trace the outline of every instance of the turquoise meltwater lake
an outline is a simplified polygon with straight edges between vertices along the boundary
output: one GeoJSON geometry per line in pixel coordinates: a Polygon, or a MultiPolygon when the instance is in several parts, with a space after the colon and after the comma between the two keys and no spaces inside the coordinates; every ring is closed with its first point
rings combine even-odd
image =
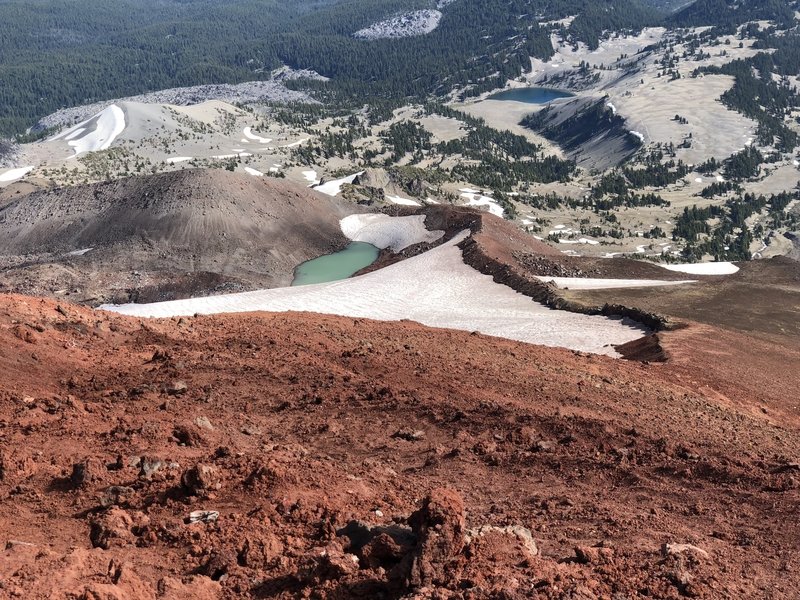
{"type": "Polygon", "coordinates": [[[545,104],[560,98],[572,97],[575,95],[568,92],[548,88],[533,87],[529,88],[520,88],[503,91],[488,97],[489,100],[494,100],[513,101],[534,104],[545,104]]]}
{"type": "Polygon", "coordinates": [[[344,250],[304,262],[295,269],[295,277],[291,285],[296,286],[305,285],[335,281],[348,278],[360,270],[372,264],[378,258],[379,248],[364,242],[352,242],[344,250]]]}

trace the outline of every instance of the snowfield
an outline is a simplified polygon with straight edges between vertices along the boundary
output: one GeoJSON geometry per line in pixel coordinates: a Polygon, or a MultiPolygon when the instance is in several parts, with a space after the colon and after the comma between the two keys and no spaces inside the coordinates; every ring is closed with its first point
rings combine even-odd
{"type": "Polygon", "coordinates": [[[709,262],[707,263],[675,264],[664,264],[658,265],[668,270],[695,275],[728,275],[738,273],[739,267],[729,262],[709,262]]]}
{"type": "Polygon", "coordinates": [[[424,35],[433,32],[438,26],[443,15],[439,10],[426,9],[400,14],[357,31],[353,34],[357,39],[372,40],[390,38],[394,39],[424,35]]]}
{"type": "Polygon", "coordinates": [[[564,244],[573,244],[594,245],[598,245],[601,243],[598,241],[582,237],[574,240],[564,239],[559,239],[559,243],[564,244]]]}
{"type": "Polygon", "coordinates": [[[166,162],[170,164],[177,164],[183,162],[187,162],[195,159],[192,157],[179,156],[177,157],[172,157],[167,159],[166,162]]]}
{"type": "Polygon", "coordinates": [[[20,168],[11,169],[1,174],[0,175],[0,182],[4,183],[8,182],[12,182],[20,179],[32,171],[35,167],[22,167],[20,168]]]}
{"type": "Polygon", "coordinates": [[[555,284],[558,288],[574,290],[591,290],[614,289],[667,286],[680,285],[697,282],[693,280],[675,281],[640,279],[641,280],[627,279],[580,278],[561,277],[537,276],[536,278],[542,282],[555,284]]]}
{"type": "Polygon", "coordinates": [[[114,141],[126,128],[125,114],[119,106],[113,104],[96,115],[53,137],[50,141],[64,140],[75,150],[75,156],[87,152],[93,152],[108,149],[114,141]]]}
{"type": "Polygon", "coordinates": [[[320,185],[314,186],[312,189],[327,195],[334,197],[340,193],[342,185],[347,184],[352,184],[357,177],[363,174],[363,170],[354,174],[340,179],[328,181],[320,185]]]}
{"type": "Polygon", "coordinates": [[[484,275],[464,264],[458,245],[468,234],[464,232],[450,241],[430,251],[363,276],[327,283],[149,304],[107,305],[100,308],[138,317],[165,317],[257,311],[306,311],[389,321],[410,319],[428,326],[478,332],[519,341],[614,356],[619,356],[611,346],[638,339],[649,332],[643,326],[628,321],[552,310],[505,286],[495,283],[490,276],[484,275]]]}
{"type": "Polygon", "coordinates": [[[461,197],[466,200],[468,206],[477,206],[481,207],[485,206],[490,213],[501,218],[504,216],[504,209],[492,198],[488,196],[484,196],[477,192],[468,188],[460,189],[461,193],[461,197]]]}
{"type": "Polygon", "coordinates": [[[385,198],[390,202],[397,205],[414,206],[418,207],[422,204],[414,200],[404,198],[399,196],[394,196],[390,195],[385,198]]]}
{"type": "Polygon", "coordinates": [[[86,131],[84,127],[80,127],[67,134],[63,134],[66,136],[63,138],[65,141],[69,141],[75,138],[76,138],[82,134],[86,131]]]}
{"type": "Polygon", "coordinates": [[[253,133],[251,127],[245,127],[243,131],[244,136],[248,139],[257,142],[264,144],[269,144],[273,139],[262,137],[253,133]]]}
{"type": "Polygon", "coordinates": [[[433,243],[443,236],[444,232],[439,230],[431,231],[425,228],[425,215],[418,215],[403,217],[393,217],[379,213],[372,214],[357,214],[348,216],[340,221],[340,227],[345,236],[353,241],[367,242],[380,249],[390,248],[394,253],[399,252],[408,247],[420,243],[433,243]]]}
{"type": "Polygon", "coordinates": [[[264,173],[253,168],[249,167],[245,167],[244,169],[247,174],[258,177],[263,177],[264,173]]]}
{"type": "Polygon", "coordinates": [[[645,138],[643,134],[637,131],[633,130],[632,130],[628,132],[642,143],[646,142],[645,141],[645,138]]]}

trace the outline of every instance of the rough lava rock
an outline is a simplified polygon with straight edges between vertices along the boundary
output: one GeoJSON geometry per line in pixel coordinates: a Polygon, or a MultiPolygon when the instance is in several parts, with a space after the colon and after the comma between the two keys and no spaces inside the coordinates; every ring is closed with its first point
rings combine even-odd
{"type": "Polygon", "coordinates": [[[452,562],[464,549],[465,518],[463,498],[456,491],[446,488],[439,488],[433,490],[424,500],[421,508],[410,516],[409,522],[417,538],[417,545],[413,552],[407,580],[409,585],[414,588],[432,585],[445,585],[453,580],[454,574],[449,568],[452,562]]]}

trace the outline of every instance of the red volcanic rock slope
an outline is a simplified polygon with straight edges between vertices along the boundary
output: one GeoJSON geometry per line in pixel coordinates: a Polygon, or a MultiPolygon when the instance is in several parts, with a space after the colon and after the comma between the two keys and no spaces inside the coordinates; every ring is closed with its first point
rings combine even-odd
{"type": "Polygon", "coordinates": [[[668,362],[645,364],[532,346],[460,332],[428,329],[410,322],[383,323],[306,314],[253,314],[152,321],[123,318],[70,305],[19,296],[0,296],[0,598],[685,598],[797,598],[799,589],[800,455],[796,378],[799,354],[701,325],[661,335],[668,362]]]}

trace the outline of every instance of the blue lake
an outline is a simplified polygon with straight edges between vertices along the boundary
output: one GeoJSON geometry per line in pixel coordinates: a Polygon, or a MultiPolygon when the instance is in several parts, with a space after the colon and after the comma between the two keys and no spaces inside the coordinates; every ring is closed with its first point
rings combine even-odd
{"type": "Polygon", "coordinates": [[[348,278],[360,270],[372,264],[378,258],[379,252],[378,248],[370,244],[362,242],[352,242],[344,250],[301,263],[295,270],[295,277],[291,285],[296,286],[335,281],[348,278]]]}
{"type": "Polygon", "coordinates": [[[503,91],[492,95],[487,98],[491,100],[513,101],[539,105],[548,103],[556,99],[570,97],[575,95],[564,91],[547,88],[535,87],[530,88],[520,88],[503,91]]]}

